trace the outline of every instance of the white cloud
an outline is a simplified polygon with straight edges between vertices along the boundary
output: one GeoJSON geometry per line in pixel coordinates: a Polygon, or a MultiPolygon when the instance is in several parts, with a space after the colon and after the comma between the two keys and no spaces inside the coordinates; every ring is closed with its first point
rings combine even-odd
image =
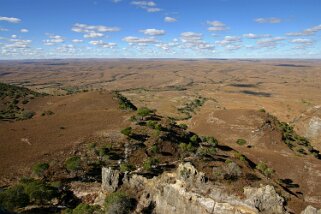
{"type": "Polygon", "coordinates": [[[288,36],[308,36],[313,35],[318,32],[321,31],[321,23],[320,25],[314,26],[310,28],[308,28],[304,30],[301,32],[292,32],[285,34],[288,36]]]}
{"type": "Polygon", "coordinates": [[[269,34],[263,34],[259,35],[257,34],[250,33],[246,34],[243,34],[243,37],[249,39],[255,39],[264,38],[271,37],[271,35],[269,34]]]}
{"type": "Polygon", "coordinates": [[[0,21],[6,21],[12,23],[17,23],[21,22],[21,19],[12,17],[4,17],[0,16],[0,21]]]}
{"type": "Polygon", "coordinates": [[[102,33],[96,32],[92,31],[94,32],[90,32],[86,34],[84,34],[84,38],[95,38],[102,37],[105,35],[102,33]]]}
{"type": "Polygon", "coordinates": [[[43,41],[44,45],[51,46],[56,45],[56,44],[64,42],[64,38],[63,37],[59,35],[47,34],[49,38],[50,39],[44,40],[43,41]]]}
{"type": "Polygon", "coordinates": [[[115,43],[107,43],[101,40],[93,40],[95,41],[90,41],[89,44],[102,47],[105,48],[113,48],[117,46],[117,44],[115,43]]]}
{"type": "Polygon", "coordinates": [[[151,7],[155,7],[156,5],[156,3],[152,1],[132,1],[133,6],[134,5],[140,6],[143,7],[141,6],[151,7]]]}
{"type": "Polygon", "coordinates": [[[274,17],[269,17],[271,18],[256,18],[254,21],[258,23],[265,23],[276,24],[281,22],[282,20],[282,19],[274,17]]]}
{"type": "Polygon", "coordinates": [[[21,29],[20,32],[22,33],[26,33],[30,31],[27,29],[21,29]]]}
{"type": "Polygon", "coordinates": [[[151,37],[149,38],[141,38],[130,36],[123,38],[123,41],[133,44],[137,44],[141,45],[150,44],[157,43],[157,40],[156,39],[151,37]]]}
{"type": "Polygon", "coordinates": [[[259,47],[268,48],[268,47],[272,48],[276,47],[279,43],[280,42],[286,39],[282,37],[275,37],[273,38],[258,40],[256,42],[259,47]]]}
{"type": "Polygon", "coordinates": [[[310,39],[298,38],[297,39],[293,39],[289,42],[294,43],[308,45],[312,45],[313,43],[314,42],[310,39]]]}
{"type": "Polygon", "coordinates": [[[144,29],[146,30],[141,30],[139,31],[145,34],[145,35],[156,36],[165,35],[166,31],[165,30],[153,29],[144,29]]]}
{"type": "Polygon", "coordinates": [[[9,30],[5,28],[1,28],[0,26],[0,32],[3,31],[7,31],[9,30]]]}
{"type": "Polygon", "coordinates": [[[183,48],[190,48],[198,50],[214,50],[214,45],[204,41],[202,38],[203,35],[201,33],[189,32],[183,32],[180,37],[181,41],[183,44],[183,48]]]}
{"type": "Polygon", "coordinates": [[[113,3],[118,3],[122,1],[123,0],[112,0],[113,3]]]}
{"type": "Polygon", "coordinates": [[[15,38],[13,39],[17,38],[17,35],[11,35],[11,38],[15,38]]]}
{"type": "Polygon", "coordinates": [[[161,9],[159,8],[146,8],[146,11],[152,13],[161,11],[161,9]]]}
{"type": "Polygon", "coordinates": [[[30,40],[26,40],[14,39],[10,39],[10,43],[11,41],[12,43],[5,45],[5,48],[29,48],[29,46],[32,41],[30,40]]]}
{"type": "Polygon", "coordinates": [[[162,10],[161,9],[157,7],[155,6],[157,6],[155,2],[151,1],[133,1],[130,3],[140,8],[152,13],[154,12],[158,12],[162,10]]]}
{"type": "Polygon", "coordinates": [[[223,22],[217,21],[207,21],[207,24],[211,26],[207,28],[209,29],[207,30],[212,31],[224,31],[228,29],[228,28],[223,22]]]}
{"type": "Polygon", "coordinates": [[[222,46],[227,46],[235,43],[239,43],[241,42],[241,38],[236,36],[225,36],[223,40],[219,41],[216,41],[215,43],[222,46]]]}
{"type": "Polygon", "coordinates": [[[164,18],[164,21],[167,22],[172,23],[177,21],[178,20],[172,17],[167,16],[167,17],[164,18]]]}
{"type": "Polygon", "coordinates": [[[71,44],[64,44],[56,48],[56,51],[62,54],[68,54],[66,55],[74,54],[76,51],[75,47],[71,44]]]}
{"type": "Polygon", "coordinates": [[[72,42],[75,43],[82,43],[84,41],[80,39],[73,39],[72,42]]]}
{"type": "Polygon", "coordinates": [[[120,31],[120,28],[116,27],[109,27],[102,25],[90,25],[77,23],[72,27],[72,31],[80,33],[100,32],[115,32],[120,31]]]}

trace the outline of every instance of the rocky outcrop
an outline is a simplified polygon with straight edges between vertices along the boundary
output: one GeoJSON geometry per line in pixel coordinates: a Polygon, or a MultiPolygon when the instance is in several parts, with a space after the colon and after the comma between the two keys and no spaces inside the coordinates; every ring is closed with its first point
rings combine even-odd
{"type": "Polygon", "coordinates": [[[295,124],[296,130],[297,132],[310,140],[313,146],[317,148],[319,150],[321,150],[321,106],[314,106],[303,113],[297,118],[293,121],[294,126],[295,124]]]}
{"type": "Polygon", "coordinates": [[[313,208],[315,207],[308,205],[310,206],[305,207],[307,208],[300,213],[303,214],[321,214],[321,209],[317,210],[319,209],[313,208]]]}
{"type": "MultiPolygon", "coordinates": [[[[104,191],[115,191],[121,183],[126,188],[132,189],[137,192],[138,202],[135,213],[141,213],[147,210],[153,210],[154,213],[165,214],[171,213],[188,214],[192,213],[205,214],[237,214],[247,214],[256,213],[277,214],[286,213],[283,205],[284,199],[276,193],[275,189],[271,186],[262,186],[258,188],[248,187],[243,190],[245,198],[225,193],[227,192],[222,186],[213,184],[207,181],[205,174],[197,171],[191,163],[184,163],[179,165],[175,172],[168,172],[152,179],[148,179],[140,175],[133,174],[131,175],[125,174],[120,182],[121,177],[119,171],[108,168],[103,169],[103,183],[102,187],[104,191]]],[[[239,172],[233,165],[231,167],[232,171],[239,172]]]]}
{"type": "Polygon", "coordinates": [[[278,195],[273,187],[269,185],[265,186],[263,186],[259,188],[245,187],[244,190],[244,195],[248,198],[244,201],[248,204],[256,208],[259,212],[266,213],[284,213],[284,209],[283,205],[284,203],[284,199],[278,195]]]}
{"type": "Polygon", "coordinates": [[[116,191],[119,186],[121,181],[120,172],[119,170],[114,170],[110,167],[108,168],[102,168],[102,190],[106,192],[112,192],[116,191]]]}

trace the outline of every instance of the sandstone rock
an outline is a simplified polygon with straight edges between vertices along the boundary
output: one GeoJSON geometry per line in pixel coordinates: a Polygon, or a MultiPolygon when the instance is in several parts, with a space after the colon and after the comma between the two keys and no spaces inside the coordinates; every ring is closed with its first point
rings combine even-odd
{"type": "Polygon", "coordinates": [[[183,163],[178,166],[177,171],[177,172],[179,179],[189,182],[193,182],[195,181],[199,183],[204,183],[206,182],[206,178],[204,173],[202,172],[198,172],[194,166],[189,162],[185,163],[183,163]]]}
{"type": "Polygon", "coordinates": [[[102,168],[102,190],[108,192],[112,192],[116,191],[119,186],[121,180],[120,177],[120,171],[118,170],[114,170],[110,167],[108,168],[102,168]]]}
{"type": "MultiPolygon", "coordinates": [[[[283,205],[284,199],[277,194],[272,186],[263,186],[259,188],[248,187],[243,190],[247,199],[242,199],[235,195],[229,194],[225,191],[224,186],[214,184],[210,182],[206,182],[205,174],[197,171],[195,167],[190,163],[184,163],[179,165],[175,172],[166,172],[159,176],[149,179],[137,174],[125,174],[122,182],[120,182],[120,171],[109,168],[103,168],[103,183],[102,188],[106,191],[115,191],[121,183],[127,188],[131,189],[135,192],[137,192],[138,202],[134,213],[145,213],[143,212],[162,214],[189,214],[193,213],[202,214],[254,214],[259,213],[274,214],[285,213],[283,205]]],[[[231,166],[227,166],[231,173],[235,173],[238,177],[241,173],[239,167],[235,164],[231,164],[231,166]]],[[[97,198],[102,198],[102,194],[97,198]]]]}
{"type": "Polygon", "coordinates": [[[284,206],[283,207],[284,202],[283,198],[277,194],[273,186],[267,185],[268,186],[263,186],[259,188],[245,187],[244,190],[244,194],[246,198],[245,202],[251,206],[255,207],[260,213],[273,214],[278,214],[285,213],[284,206]]]}
{"type": "Polygon", "coordinates": [[[306,207],[305,210],[302,211],[301,214],[321,214],[321,209],[317,210],[317,209],[310,205],[306,207]]]}

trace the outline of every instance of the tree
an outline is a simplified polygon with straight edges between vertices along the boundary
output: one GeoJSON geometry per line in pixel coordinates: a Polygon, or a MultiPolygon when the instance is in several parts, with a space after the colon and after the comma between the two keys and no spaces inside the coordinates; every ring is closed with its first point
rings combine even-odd
{"type": "Polygon", "coordinates": [[[139,108],[137,111],[137,113],[142,119],[143,121],[145,117],[149,115],[154,113],[155,111],[152,110],[146,107],[141,107],[143,108],[139,108]]]}
{"type": "Polygon", "coordinates": [[[17,185],[12,187],[11,187],[2,192],[0,192],[0,211],[2,207],[3,208],[7,210],[12,211],[17,208],[19,208],[27,206],[29,203],[29,198],[28,194],[25,193],[24,188],[22,185],[17,185]]]}

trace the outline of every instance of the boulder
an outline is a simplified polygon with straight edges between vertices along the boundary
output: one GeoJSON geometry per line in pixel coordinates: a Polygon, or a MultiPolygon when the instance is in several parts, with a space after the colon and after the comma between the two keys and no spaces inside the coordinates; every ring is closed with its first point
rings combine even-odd
{"type": "Polygon", "coordinates": [[[306,207],[301,213],[302,214],[321,214],[321,209],[319,209],[319,210],[310,205],[306,207]]]}
{"type": "Polygon", "coordinates": [[[117,190],[121,182],[120,170],[113,170],[111,167],[105,168],[106,167],[102,168],[102,190],[105,192],[110,192],[108,193],[114,192],[117,190]]]}
{"type": "Polygon", "coordinates": [[[244,194],[246,197],[245,203],[246,203],[251,206],[256,208],[260,213],[271,214],[280,214],[285,213],[284,206],[284,199],[276,193],[276,192],[273,186],[267,185],[268,186],[263,186],[259,188],[247,187],[244,188],[244,194]]]}

